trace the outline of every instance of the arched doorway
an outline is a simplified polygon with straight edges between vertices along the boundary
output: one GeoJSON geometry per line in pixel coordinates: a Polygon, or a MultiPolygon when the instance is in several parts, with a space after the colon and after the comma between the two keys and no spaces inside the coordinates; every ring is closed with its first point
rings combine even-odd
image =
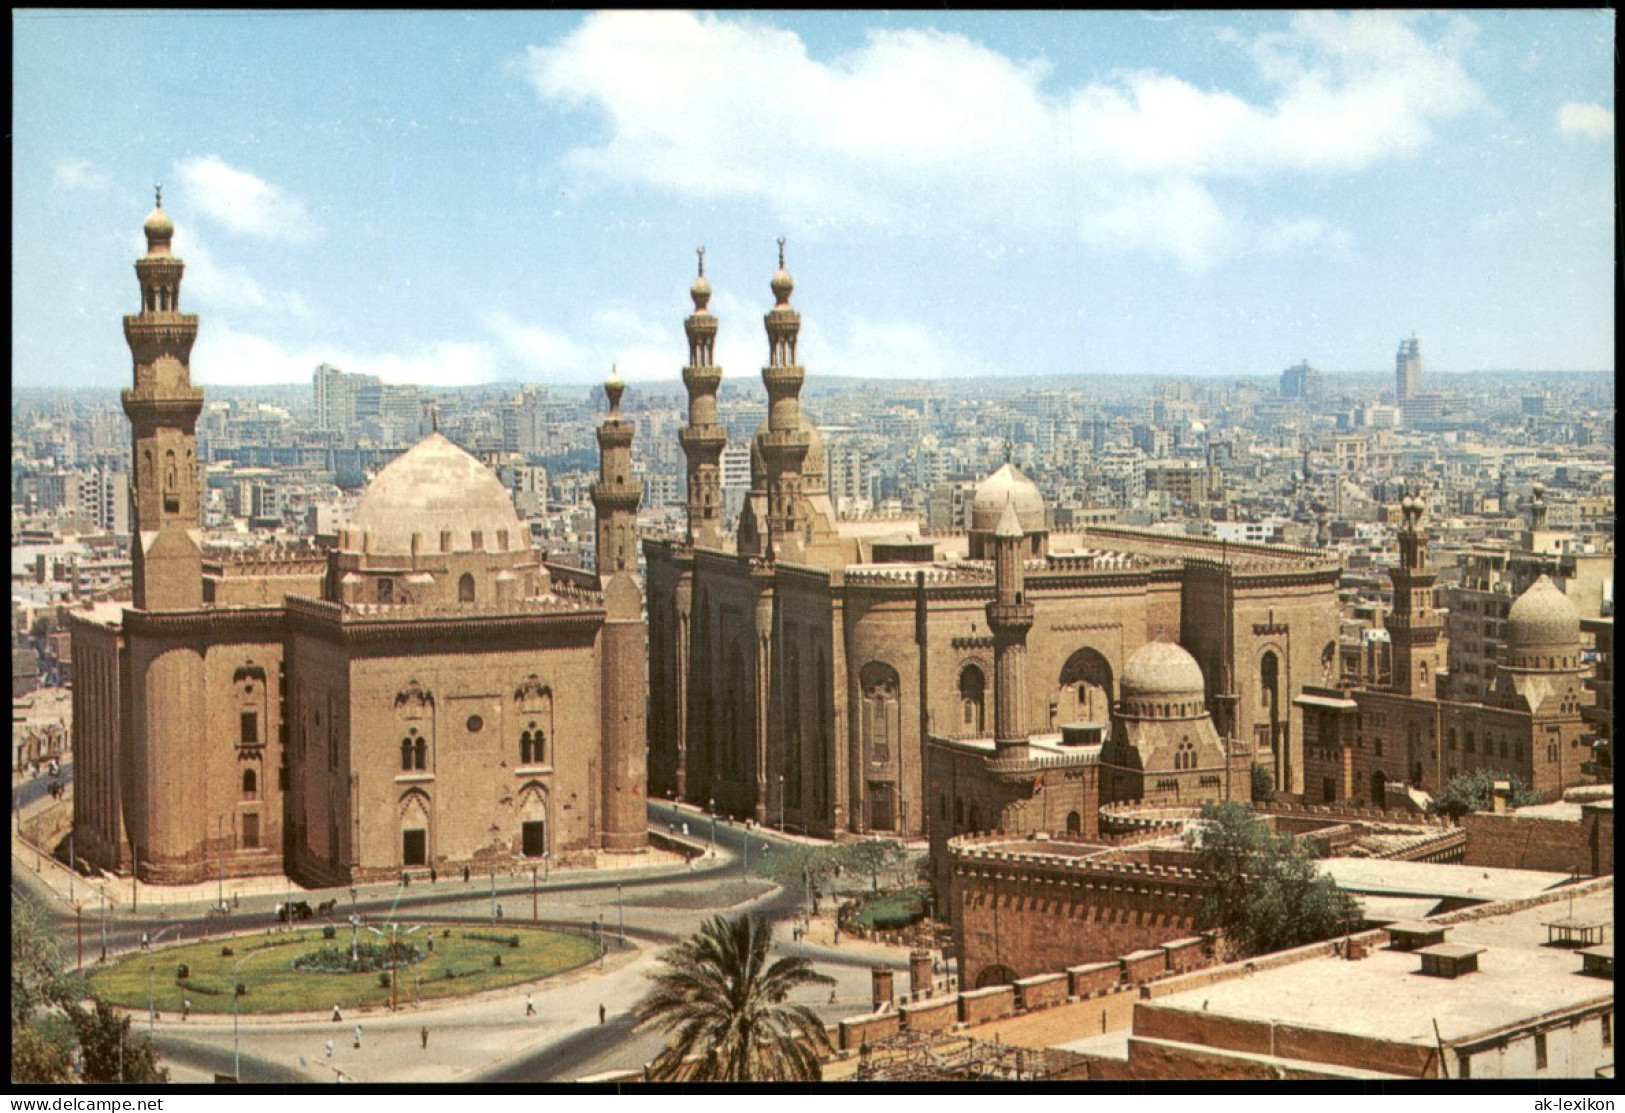
{"type": "Polygon", "coordinates": [[[962,711],[961,724],[966,734],[979,735],[985,733],[985,697],[986,681],[984,673],[978,665],[970,664],[964,667],[960,674],[958,688],[962,711]]]}
{"type": "Polygon", "coordinates": [[[1065,723],[1087,723],[1106,724],[1109,720],[1111,702],[1114,694],[1112,669],[1105,657],[1094,649],[1086,647],[1077,650],[1068,658],[1060,673],[1056,701],[1059,721],[1065,723]]]}
{"type": "Polygon", "coordinates": [[[401,865],[406,867],[427,865],[430,857],[431,802],[429,796],[420,789],[412,789],[402,795],[399,802],[401,865]]]}
{"type": "Polygon", "coordinates": [[[1009,968],[1001,964],[991,964],[982,968],[977,975],[975,988],[980,989],[998,985],[1013,984],[1015,980],[1014,972],[1009,968]]]}
{"type": "Polygon", "coordinates": [[[1386,787],[1388,780],[1385,773],[1377,770],[1371,777],[1371,804],[1379,810],[1384,810],[1386,806],[1386,787]]]}
{"type": "Polygon", "coordinates": [[[521,855],[528,858],[539,858],[547,855],[550,849],[547,826],[547,790],[540,782],[530,781],[522,788],[519,795],[521,855]]]}

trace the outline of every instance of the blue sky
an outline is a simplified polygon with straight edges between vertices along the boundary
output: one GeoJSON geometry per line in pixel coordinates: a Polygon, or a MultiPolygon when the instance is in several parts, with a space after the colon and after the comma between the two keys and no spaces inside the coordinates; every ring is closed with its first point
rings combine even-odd
{"type": "Polygon", "coordinates": [[[1451,13],[627,13],[14,12],[13,383],[123,386],[130,372],[119,316],[138,307],[132,264],[158,180],[187,266],[182,305],[203,318],[192,371],[200,384],[306,381],[321,360],[402,382],[599,381],[613,362],[630,379],[677,381],[697,245],[703,244],[721,328],[717,356],[731,378],[759,375],[777,236],[785,236],[809,373],[900,377],[1275,373],[1302,358],[1329,372],[1390,369],[1398,340],[1416,331],[1430,371],[1614,367],[1614,13],[1573,10],[1451,13]]]}

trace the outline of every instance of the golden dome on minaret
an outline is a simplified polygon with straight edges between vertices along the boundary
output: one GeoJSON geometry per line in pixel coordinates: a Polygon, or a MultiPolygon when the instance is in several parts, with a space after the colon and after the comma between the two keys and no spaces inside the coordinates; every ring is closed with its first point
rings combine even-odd
{"type": "Polygon", "coordinates": [[[155,190],[156,200],[154,209],[145,220],[144,229],[149,248],[149,254],[166,254],[174,232],[174,226],[161,204],[161,185],[156,185],[155,190]],[[164,250],[158,251],[161,246],[164,250]]]}
{"type": "Polygon", "coordinates": [[[776,298],[778,306],[787,306],[794,286],[792,277],[785,268],[784,254],[785,238],[780,236],[777,241],[779,250],[779,268],[771,280],[770,287],[776,298]]]}
{"type": "Polygon", "coordinates": [[[696,313],[707,313],[707,306],[712,293],[712,288],[704,273],[704,260],[705,248],[702,246],[697,249],[698,261],[698,275],[691,287],[691,296],[695,306],[696,313]]]}

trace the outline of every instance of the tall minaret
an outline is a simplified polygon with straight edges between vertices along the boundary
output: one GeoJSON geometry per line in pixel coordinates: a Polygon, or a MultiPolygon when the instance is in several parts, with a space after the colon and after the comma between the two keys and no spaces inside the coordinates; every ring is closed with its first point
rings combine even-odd
{"type": "Polygon", "coordinates": [[[712,289],[704,274],[704,247],[698,248],[698,276],[690,291],[696,309],[684,322],[689,344],[689,362],[681,374],[689,396],[689,423],[679,431],[679,440],[687,457],[688,500],[687,505],[688,543],[714,548],[720,544],[722,503],[720,456],[727,443],[727,428],[718,421],[717,394],[723,370],[714,364],[714,343],[719,323],[707,308],[712,289]]]}
{"type": "Polygon", "coordinates": [[[642,593],[636,579],[637,509],[641,499],[641,481],[632,478],[630,449],[635,425],[621,416],[620,403],[625,387],[616,371],[604,385],[611,410],[599,428],[600,478],[590,490],[597,517],[596,567],[604,595],[606,617],[602,637],[601,697],[602,745],[600,799],[603,848],[610,850],[633,850],[646,846],[647,636],[642,593]]]}
{"type": "Polygon", "coordinates": [[[200,607],[202,600],[200,501],[195,454],[195,422],[202,408],[203,391],[190,383],[189,356],[198,329],[197,315],[180,313],[178,295],[185,264],[170,252],[174,226],[161,206],[161,186],[157,190],[157,205],[143,225],[149,251],[135,265],[142,296],[141,312],[124,317],[124,332],[133,357],[134,386],[120,393],[132,430],[131,526],[136,536],[132,554],[134,607],[146,610],[174,610],[200,607]]]}
{"type": "Polygon", "coordinates": [[[1027,740],[1023,711],[1025,698],[1024,673],[1027,633],[1034,622],[1034,608],[1025,599],[1024,582],[1025,536],[1013,503],[1008,500],[994,536],[995,580],[995,600],[987,605],[987,620],[994,639],[994,700],[995,744],[1000,752],[1025,747],[1027,740]]]}
{"type": "Polygon", "coordinates": [[[768,530],[772,551],[776,553],[785,536],[796,533],[802,498],[802,465],[811,443],[803,429],[799,395],[804,379],[804,368],[795,361],[800,315],[788,304],[794,282],[784,266],[784,237],[779,237],[779,268],[769,283],[777,304],[764,318],[770,345],[770,362],[761,372],[769,400],[768,431],[759,442],[766,471],[768,530]]]}
{"type": "Polygon", "coordinates": [[[637,570],[637,530],[636,513],[641,500],[641,481],[633,478],[630,449],[635,429],[634,423],[621,417],[620,402],[625,387],[617,372],[612,369],[612,376],[604,383],[611,410],[597,432],[600,451],[600,480],[592,485],[590,495],[596,511],[596,569],[601,580],[606,580],[616,572],[637,570]]]}
{"type": "Polygon", "coordinates": [[[1403,523],[1399,533],[1400,562],[1391,574],[1394,596],[1393,610],[1387,621],[1392,647],[1393,688],[1407,695],[1433,696],[1436,689],[1436,676],[1441,666],[1439,639],[1443,627],[1432,605],[1431,593],[1436,574],[1427,566],[1425,536],[1418,527],[1425,508],[1422,498],[1406,496],[1401,501],[1403,523]]]}

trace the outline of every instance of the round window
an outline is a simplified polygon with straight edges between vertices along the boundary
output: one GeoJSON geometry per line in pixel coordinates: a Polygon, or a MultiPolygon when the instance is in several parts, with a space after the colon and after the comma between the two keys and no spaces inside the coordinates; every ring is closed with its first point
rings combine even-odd
{"type": "Polygon", "coordinates": [[[478,715],[473,715],[467,719],[466,727],[469,733],[478,733],[483,727],[483,719],[478,715]]]}

